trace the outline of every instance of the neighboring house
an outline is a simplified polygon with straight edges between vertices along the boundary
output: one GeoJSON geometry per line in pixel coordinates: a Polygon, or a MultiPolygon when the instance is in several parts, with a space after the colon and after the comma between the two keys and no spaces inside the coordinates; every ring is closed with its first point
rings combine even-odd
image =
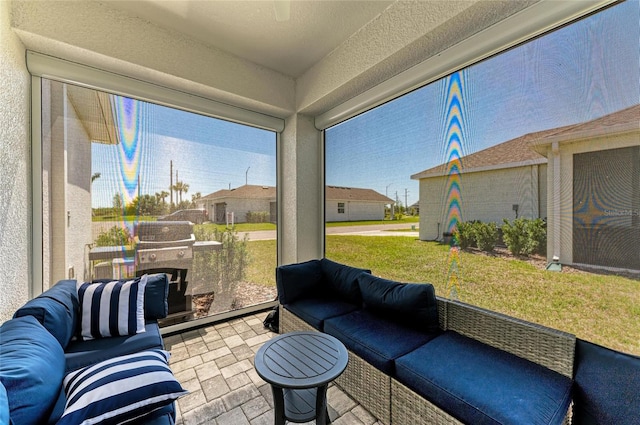
{"type": "Polygon", "coordinates": [[[557,256],[562,264],[582,264],[625,269],[640,270],[640,183],[640,104],[591,121],[567,127],[546,138],[540,138],[533,143],[534,149],[548,158],[548,234],[547,257],[557,256]]]}
{"type": "MultiPolygon", "coordinates": [[[[233,213],[235,223],[246,222],[246,212],[269,212],[270,221],[275,222],[276,218],[276,188],[272,186],[245,185],[229,190],[220,190],[203,197],[195,202],[197,207],[206,209],[211,220],[217,223],[225,223],[227,219],[227,213],[233,213]]],[[[349,221],[372,220],[384,220],[385,206],[394,203],[393,200],[371,189],[326,186],[326,221],[349,221]]]]}
{"type": "MultiPolygon", "coordinates": [[[[513,219],[517,217],[547,218],[547,258],[559,257],[560,263],[640,270],[640,218],[640,104],[587,122],[531,133],[461,158],[459,205],[461,221],[478,220],[500,224],[503,218],[513,219]]],[[[425,240],[442,238],[448,213],[446,163],[410,176],[420,181],[420,239],[425,240]]]]}
{"type": "Polygon", "coordinates": [[[237,188],[220,190],[196,200],[197,207],[206,209],[211,220],[217,223],[231,222],[231,213],[233,213],[233,222],[238,223],[247,222],[247,212],[260,213],[268,213],[270,222],[276,222],[277,213],[276,206],[276,188],[272,186],[244,185],[237,188]]]}
{"type": "Polygon", "coordinates": [[[383,220],[385,216],[385,205],[395,204],[392,199],[371,189],[330,186],[326,186],[325,197],[325,221],[329,222],[342,221],[352,221],[383,220]]]}
{"type": "MultiPolygon", "coordinates": [[[[502,224],[504,218],[511,220],[517,217],[542,218],[546,217],[546,184],[547,160],[544,156],[530,148],[530,142],[558,130],[554,129],[525,135],[466,156],[461,158],[460,181],[460,191],[457,195],[460,209],[460,219],[464,221],[477,220],[502,224]]],[[[442,164],[410,176],[419,181],[420,240],[442,239],[443,233],[451,231],[447,227],[449,207],[447,164],[442,164]]]]}

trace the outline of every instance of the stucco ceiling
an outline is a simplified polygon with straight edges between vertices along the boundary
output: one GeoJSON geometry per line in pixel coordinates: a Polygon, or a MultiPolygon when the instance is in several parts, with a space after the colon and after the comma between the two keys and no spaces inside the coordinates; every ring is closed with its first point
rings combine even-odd
{"type": "Polygon", "coordinates": [[[394,1],[384,0],[352,0],[348,1],[328,0],[267,0],[205,1],[183,0],[170,1],[162,0],[106,0],[101,3],[168,29],[176,31],[254,63],[295,78],[302,74],[385,10],[394,1]],[[275,11],[279,6],[289,10],[288,18],[275,11]]]}

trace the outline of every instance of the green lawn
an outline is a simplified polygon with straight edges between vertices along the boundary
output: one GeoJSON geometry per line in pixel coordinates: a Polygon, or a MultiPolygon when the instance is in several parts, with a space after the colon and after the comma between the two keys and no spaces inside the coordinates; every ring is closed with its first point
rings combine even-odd
{"type": "MultiPolygon", "coordinates": [[[[574,271],[550,272],[522,260],[497,258],[475,253],[460,252],[458,270],[460,289],[459,298],[465,302],[572,333],[580,338],[640,356],[640,280],[617,276],[574,271]]],[[[447,296],[450,265],[449,246],[403,237],[329,236],[327,238],[326,256],[338,262],[371,269],[375,275],[404,282],[428,282],[433,284],[438,296],[447,296]]],[[[275,241],[250,241],[249,251],[253,260],[247,280],[275,286],[275,241]]]]}

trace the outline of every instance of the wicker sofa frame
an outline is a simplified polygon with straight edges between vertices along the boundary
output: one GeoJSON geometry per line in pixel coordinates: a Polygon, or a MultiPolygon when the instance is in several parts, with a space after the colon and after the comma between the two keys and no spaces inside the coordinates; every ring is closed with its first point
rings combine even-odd
{"type": "MultiPolygon", "coordinates": [[[[576,338],[573,335],[460,302],[437,297],[440,329],[454,331],[494,347],[541,365],[570,378],[572,377],[576,338]]],[[[342,376],[336,380],[337,385],[366,408],[384,424],[414,425],[427,424],[461,424],[456,419],[401,383],[380,371],[358,356],[350,352],[348,366],[342,376]]],[[[280,305],[280,332],[287,332],[297,330],[316,330],[311,326],[280,305]]],[[[570,422],[570,412],[568,412],[564,423],[570,422]]]]}

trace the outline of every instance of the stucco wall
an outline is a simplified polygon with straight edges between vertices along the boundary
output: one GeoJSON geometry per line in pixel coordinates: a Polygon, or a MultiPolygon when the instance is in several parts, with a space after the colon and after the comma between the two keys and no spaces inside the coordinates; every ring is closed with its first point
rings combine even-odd
{"type": "Polygon", "coordinates": [[[325,218],[327,222],[342,221],[376,220],[384,220],[384,204],[369,202],[345,201],[341,201],[327,200],[325,207],[325,218]],[[344,203],[344,213],[338,213],[338,203],[344,203]]]}
{"type": "Polygon", "coordinates": [[[24,62],[25,52],[24,46],[10,28],[11,12],[11,2],[0,1],[0,269],[2,277],[0,281],[0,322],[9,319],[15,310],[28,300],[30,281],[29,247],[30,233],[30,197],[28,175],[30,167],[29,149],[30,81],[24,62]]]}
{"type": "MultiPolygon", "coordinates": [[[[540,215],[539,197],[540,191],[539,182],[541,177],[539,173],[545,173],[546,167],[542,170],[537,166],[527,166],[514,168],[470,173],[465,173],[461,175],[460,201],[461,221],[479,220],[485,222],[493,222],[501,226],[503,219],[514,220],[516,216],[513,205],[518,204],[518,217],[534,218],[545,217],[540,215]]],[[[424,179],[420,180],[420,236],[421,240],[438,239],[442,237],[442,233],[446,231],[448,207],[445,203],[447,198],[447,176],[424,179]]]]}

